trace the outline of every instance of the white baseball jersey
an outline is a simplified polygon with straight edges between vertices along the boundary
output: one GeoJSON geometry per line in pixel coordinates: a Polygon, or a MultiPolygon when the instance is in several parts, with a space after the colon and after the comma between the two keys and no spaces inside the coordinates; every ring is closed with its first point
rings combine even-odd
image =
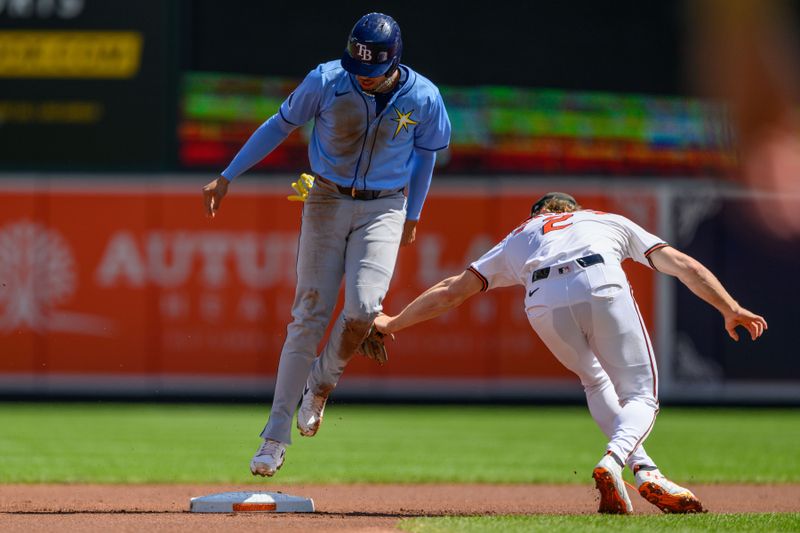
{"type": "Polygon", "coordinates": [[[593,254],[602,254],[606,264],[614,262],[620,263],[628,258],[649,266],[648,256],[654,251],[667,245],[662,239],[648,232],[630,220],[620,215],[589,210],[583,210],[570,213],[549,213],[535,216],[522,223],[503,240],[471,265],[470,269],[484,281],[484,290],[517,284],[526,285],[530,283],[532,273],[538,269],[564,263],[593,254]]]}
{"type": "Polygon", "coordinates": [[[550,350],[564,366],[577,374],[583,384],[592,416],[609,439],[607,448],[632,468],[638,465],[655,465],[642,445],[652,428],[658,408],[658,385],[656,360],[646,328],[620,263],[628,258],[650,266],[648,256],[666,243],[623,216],[587,210],[570,213],[543,214],[525,221],[492,249],[468,267],[483,283],[483,290],[499,287],[520,284],[527,288],[524,306],[530,324],[550,350]]]}

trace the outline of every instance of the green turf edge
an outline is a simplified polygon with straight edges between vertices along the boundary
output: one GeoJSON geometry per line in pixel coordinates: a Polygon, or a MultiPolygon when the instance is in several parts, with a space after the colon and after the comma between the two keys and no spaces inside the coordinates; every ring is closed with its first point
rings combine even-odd
{"type": "MultiPolygon", "coordinates": [[[[281,472],[267,484],[312,483],[384,483],[591,484],[591,470],[604,449],[605,440],[584,407],[385,406],[345,405],[335,403],[327,408],[324,429],[313,439],[296,437],[281,472]]],[[[227,483],[264,484],[266,480],[251,477],[248,464],[259,443],[258,435],[268,415],[268,406],[167,404],[6,404],[0,408],[0,483],[227,483]]],[[[662,415],[646,446],[667,476],[689,488],[702,483],[800,483],[800,461],[795,444],[800,438],[800,410],[750,410],[670,409],[662,415]]]]}
{"type": "Polygon", "coordinates": [[[800,531],[800,513],[745,513],[740,514],[660,515],[620,516],[592,515],[513,515],[425,517],[400,520],[398,529],[414,533],[471,532],[539,532],[610,531],[617,533],[646,531],[650,533],[667,532],[745,532],[800,531]]]}

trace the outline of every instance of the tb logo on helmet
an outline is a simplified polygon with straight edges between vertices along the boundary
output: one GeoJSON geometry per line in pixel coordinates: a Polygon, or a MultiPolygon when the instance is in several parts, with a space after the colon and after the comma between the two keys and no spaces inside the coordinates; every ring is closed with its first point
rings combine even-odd
{"type": "Polygon", "coordinates": [[[381,13],[369,13],[361,18],[351,30],[341,62],[343,68],[353,75],[369,77],[390,76],[399,65],[402,52],[402,40],[399,26],[396,21],[389,16],[381,13]]]}
{"type": "Polygon", "coordinates": [[[372,51],[364,44],[360,43],[356,43],[357,50],[358,55],[362,61],[372,61],[372,51]]]}

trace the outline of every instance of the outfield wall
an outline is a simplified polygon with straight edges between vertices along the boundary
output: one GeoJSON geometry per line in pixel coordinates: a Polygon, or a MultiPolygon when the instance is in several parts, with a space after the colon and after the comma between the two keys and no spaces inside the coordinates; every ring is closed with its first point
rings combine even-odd
{"type": "MultiPolygon", "coordinates": [[[[294,292],[294,270],[301,205],[286,201],[292,176],[236,181],[216,220],[203,217],[200,188],[210,177],[109,176],[102,178],[74,176],[8,176],[0,182],[4,203],[0,223],[0,393],[8,395],[92,395],[269,397],[294,292]]],[[[459,272],[525,218],[533,199],[552,189],[570,190],[585,206],[623,214],[673,242],[683,243],[713,264],[718,257],[695,239],[708,216],[719,227],[713,207],[732,194],[710,184],[616,180],[495,178],[435,181],[413,247],[403,248],[385,306],[392,313],[439,279],[459,272]]],[[[341,398],[396,399],[576,399],[582,395],[576,380],[556,362],[526,323],[520,288],[507,288],[480,295],[449,314],[400,335],[390,346],[390,363],[382,368],[358,356],[351,362],[336,394],[341,398]]],[[[697,306],[668,278],[630,261],[627,270],[659,355],[663,396],[700,401],[748,401],[797,399],[800,380],[796,360],[770,375],[769,354],[758,353],[764,371],[751,381],[739,365],[736,376],[729,373],[730,361],[742,355],[723,343],[726,337],[713,309],[697,306]],[[688,321],[675,305],[694,309],[688,321]]],[[[771,349],[780,351],[781,334],[770,331],[771,349]]],[[[731,252],[724,241],[715,243],[719,250],[731,252]]]]}

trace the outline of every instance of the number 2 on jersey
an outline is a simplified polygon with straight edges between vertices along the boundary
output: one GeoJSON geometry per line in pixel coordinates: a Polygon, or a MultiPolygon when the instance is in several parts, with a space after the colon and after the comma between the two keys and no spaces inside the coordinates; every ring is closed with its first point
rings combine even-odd
{"type": "Polygon", "coordinates": [[[546,234],[553,231],[564,229],[570,226],[573,222],[568,222],[558,226],[555,226],[555,224],[567,221],[573,216],[573,213],[562,214],[553,216],[546,221],[542,227],[542,233],[546,234]]]}

